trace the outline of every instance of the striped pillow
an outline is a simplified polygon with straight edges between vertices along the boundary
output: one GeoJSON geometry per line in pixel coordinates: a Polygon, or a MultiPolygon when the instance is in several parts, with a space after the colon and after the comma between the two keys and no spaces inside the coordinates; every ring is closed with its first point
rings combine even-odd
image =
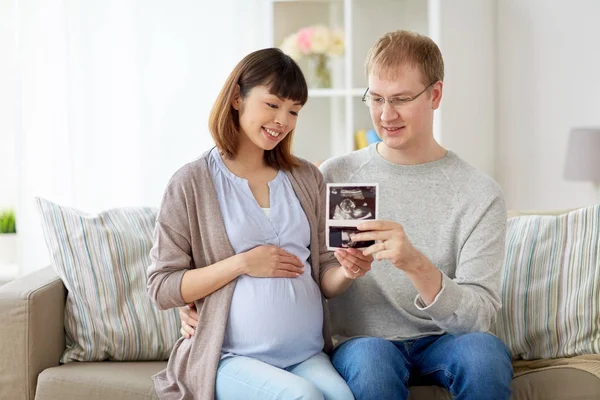
{"type": "Polygon", "coordinates": [[[509,349],[513,357],[528,360],[567,357],[585,354],[600,354],[600,205],[581,209],[555,216],[520,216],[507,220],[506,255],[503,271],[501,295],[503,304],[496,326],[496,333],[509,349]]]}
{"type": "Polygon", "coordinates": [[[146,269],[150,262],[149,256],[157,210],[150,208],[124,208],[108,210],[97,215],[89,215],[71,208],[63,207],[41,198],[36,198],[42,218],[42,226],[45,238],[55,269],[68,291],[65,309],[66,348],[60,362],[114,360],[122,361],[167,360],[172,347],[179,336],[179,323],[177,310],[160,311],[153,306],[146,289],[146,269]]]}

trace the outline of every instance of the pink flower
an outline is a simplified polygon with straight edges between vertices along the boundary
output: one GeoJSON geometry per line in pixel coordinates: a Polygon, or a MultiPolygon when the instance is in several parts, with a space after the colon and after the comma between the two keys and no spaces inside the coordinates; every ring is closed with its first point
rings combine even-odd
{"type": "Polygon", "coordinates": [[[297,38],[297,44],[300,51],[304,54],[310,54],[311,52],[312,42],[315,31],[315,27],[309,27],[303,28],[298,31],[297,38]]]}

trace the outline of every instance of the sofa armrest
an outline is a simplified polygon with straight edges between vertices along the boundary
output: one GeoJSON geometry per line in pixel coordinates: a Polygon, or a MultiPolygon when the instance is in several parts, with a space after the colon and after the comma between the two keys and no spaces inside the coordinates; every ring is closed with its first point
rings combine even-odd
{"type": "Polygon", "coordinates": [[[17,279],[0,287],[0,399],[21,399],[34,400],[38,375],[46,368],[57,366],[65,347],[64,320],[64,310],[66,295],[66,290],[62,282],[50,266],[17,279]]]}

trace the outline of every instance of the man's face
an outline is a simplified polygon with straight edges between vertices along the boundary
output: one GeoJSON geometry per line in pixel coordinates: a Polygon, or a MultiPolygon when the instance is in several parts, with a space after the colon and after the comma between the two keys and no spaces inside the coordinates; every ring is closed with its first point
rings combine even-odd
{"type": "Polygon", "coordinates": [[[373,99],[379,99],[379,102],[373,101],[369,107],[372,120],[377,133],[387,147],[397,150],[417,149],[433,137],[433,111],[439,107],[442,91],[442,86],[441,82],[436,83],[412,101],[409,100],[423,91],[431,82],[424,83],[421,73],[417,69],[407,66],[402,66],[395,70],[386,70],[380,71],[375,67],[368,77],[369,87],[369,96],[373,99]],[[393,106],[388,102],[390,98],[400,99],[399,105],[393,106]],[[381,98],[385,98],[385,103],[381,104],[381,98]]]}

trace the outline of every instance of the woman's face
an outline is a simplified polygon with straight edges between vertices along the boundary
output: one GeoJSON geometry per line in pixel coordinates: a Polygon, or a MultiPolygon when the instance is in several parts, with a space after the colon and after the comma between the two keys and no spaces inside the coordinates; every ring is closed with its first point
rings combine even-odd
{"type": "Polygon", "coordinates": [[[269,93],[269,89],[265,86],[255,86],[243,100],[241,97],[234,99],[232,106],[239,111],[239,122],[242,135],[259,148],[263,150],[272,150],[279,143],[295,128],[298,114],[303,105],[290,99],[281,98],[273,94],[269,93]]]}

